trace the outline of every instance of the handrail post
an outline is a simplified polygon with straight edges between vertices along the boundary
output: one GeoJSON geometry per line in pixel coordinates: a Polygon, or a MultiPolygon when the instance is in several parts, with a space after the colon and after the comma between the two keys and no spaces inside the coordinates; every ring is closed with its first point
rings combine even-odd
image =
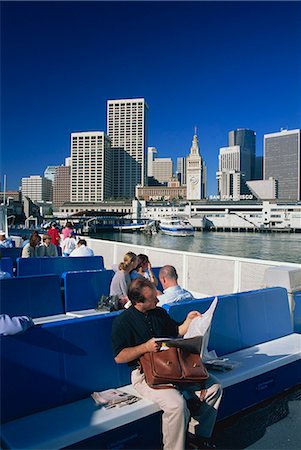
{"type": "Polygon", "coordinates": [[[188,283],[188,260],[187,262],[188,255],[184,254],[183,257],[183,266],[182,264],[183,276],[182,285],[184,289],[188,289],[189,288],[188,283]]]}
{"type": "Polygon", "coordinates": [[[239,259],[235,259],[234,268],[234,273],[233,288],[233,293],[240,292],[241,288],[241,262],[239,259]]]}

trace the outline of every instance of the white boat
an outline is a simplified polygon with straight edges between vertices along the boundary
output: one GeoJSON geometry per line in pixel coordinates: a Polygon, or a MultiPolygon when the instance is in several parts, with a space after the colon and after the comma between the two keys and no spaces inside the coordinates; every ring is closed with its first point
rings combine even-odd
{"type": "Polygon", "coordinates": [[[178,236],[193,236],[195,231],[194,228],[187,219],[183,218],[175,217],[169,217],[171,218],[162,219],[160,222],[160,230],[164,233],[169,235],[178,236]]]}
{"type": "Polygon", "coordinates": [[[142,231],[150,229],[154,226],[155,222],[156,221],[149,221],[147,222],[134,223],[122,224],[113,226],[113,229],[116,230],[123,232],[129,232],[142,231]]]}

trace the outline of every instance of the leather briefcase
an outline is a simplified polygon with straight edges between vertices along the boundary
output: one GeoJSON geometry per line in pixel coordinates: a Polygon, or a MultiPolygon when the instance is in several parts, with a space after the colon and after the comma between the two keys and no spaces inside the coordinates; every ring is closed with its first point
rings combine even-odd
{"type": "Polygon", "coordinates": [[[191,353],[179,348],[172,347],[167,350],[163,350],[158,352],[150,352],[146,353],[140,357],[140,361],[141,371],[144,373],[147,384],[152,387],[156,387],[157,385],[168,384],[201,383],[209,377],[208,373],[199,355],[191,353]]]}

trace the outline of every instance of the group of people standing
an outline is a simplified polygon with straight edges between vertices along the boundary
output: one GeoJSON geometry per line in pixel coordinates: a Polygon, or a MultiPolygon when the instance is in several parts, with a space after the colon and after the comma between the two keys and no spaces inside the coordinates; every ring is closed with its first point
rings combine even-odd
{"type": "Polygon", "coordinates": [[[75,239],[76,235],[71,223],[67,222],[65,227],[62,229],[61,234],[57,227],[56,223],[52,223],[51,226],[47,232],[42,238],[36,230],[32,232],[28,240],[25,240],[23,244],[22,256],[23,258],[34,257],[51,257],[62,256],[66,257],[73,256],[94,256],[93,250],[87,247],[87,243],[85,239],[79,239],[78,241],[75,239]]]}

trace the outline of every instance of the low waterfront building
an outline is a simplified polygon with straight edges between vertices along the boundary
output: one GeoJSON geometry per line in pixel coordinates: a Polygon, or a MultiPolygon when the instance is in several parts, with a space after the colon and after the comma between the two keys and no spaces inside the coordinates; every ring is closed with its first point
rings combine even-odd
{"type": "Polygon", "coordinates": [[[270,230],[301,231],[301,205],[294,203],[287,203],[246,201],[232,202],[210,201],[202,202],[184,202],[178,203],[156,202],[141,202],[141,206],[140,211],[141,217],[156,220],[172,216],[180,216],[188,218],[192,225],[199,229],[237,231],[253,231],[270,230]]]}
{"type": "Polygon", "coordinates": [[[86,212],[88,215],[90,211],[91,212],[106,212],[130,214],[132,213],[132,201],[110,201],[106,202],[65,202],[56,212],[56,217],[67,217],[74,214],[86,212]]]}
{"type": "Polygon", "coordinates": [[[173,179],[171,179],[167,186],[136,186],[136,198],[140,200],[151,201],[155,202],[158,201],[168,201],[175,200],[186,199],[186,186],[180,186],[178,182],[173,179]]]}

